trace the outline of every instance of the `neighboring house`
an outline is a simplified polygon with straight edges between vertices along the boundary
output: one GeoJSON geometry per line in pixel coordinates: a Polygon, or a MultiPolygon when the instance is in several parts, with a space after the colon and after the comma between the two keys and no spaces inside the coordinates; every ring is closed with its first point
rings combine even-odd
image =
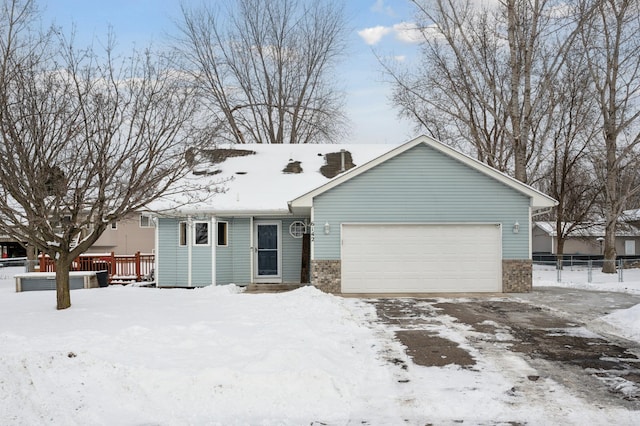
{"type": "Polygon", "coordinates": [[[165,210],[157,219],[156,250],[156,282],[159,287],[194,287],[218,284],[309,282],[322,290],[335,293],[514,292],[531,290],[531,211],[553,207],[555,200],[484,164],[426,136],[421,136],[400,146],[370,145],[244,145],[235,150],[212,150],[208,155],[213,164],[200,170],[202,183],[224,181],[225,192],[214,196],[207,202],[180,206],[168,200],[150,207],[165,210]]]}
{"type": "Polygon", "coordinates": [[[85,252],[89,254],[96,253],[113,253],[117,255],[131,255],[137,252],[149,254],[154,252],[155,246],[155,228],[152,216],[147,213],[134,213],[121,220],[110,223],[106,229],[96,242],[85,252]]]}
{"type": "Polygon", "coordinates": [[[639,229],[640,229],[640,209],[631,209],[629,210],[625,210],[622,215],[620,219],[624,222],[632,225],[639,229]]]}
{"type": "Polygon", "coordinates": [[[5,258],[26,257],[26,250],[23,245],[17,242],[9,236],[5,235],[0,235],[0,257],[5,258]]]}
{"type": "MultiPolygon", "coordinates": [[[[602,255],[605,230],[603,224],[593,223],[584,223],[573,229],[565,239],[563,253],[565,255],[602,255]]],[[[539,221],[534,223],[532,232],[533,252],[537,254],[557,254],[557,235],[555,222],[539,221]]],[[[630,256],[640,254],[640,230],[633,224],[621,221],[616,232],[616,254],[630,256]]]]}

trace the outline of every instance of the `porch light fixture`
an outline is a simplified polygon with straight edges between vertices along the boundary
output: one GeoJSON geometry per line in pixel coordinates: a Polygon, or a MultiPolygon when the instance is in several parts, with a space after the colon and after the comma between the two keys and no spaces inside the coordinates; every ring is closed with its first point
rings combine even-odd
{"type": "Polygon", "coordinates": [[[513,233],[515,234],[519,233],[519,225],[518,221],[516,221],[513,226],[513,233]]]}
{"type": "Polygon", "coordinates": [[[327,221],[324,225],[324,233],[328,235],[329,233],[330,235],[330,225],[327,221]]]}

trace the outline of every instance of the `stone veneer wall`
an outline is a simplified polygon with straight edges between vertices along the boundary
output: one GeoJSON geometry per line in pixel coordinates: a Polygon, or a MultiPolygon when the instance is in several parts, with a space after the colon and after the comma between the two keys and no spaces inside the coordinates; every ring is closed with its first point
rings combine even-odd
{"type": "Polygon", "coordinates": [[[517,293],[532,292],[532,261],[528,259],[517,260],[513,259],[502,259],[502,281],[503,279],[502,289],[504,293],[517,293]]]}
{"type": "Polygon", "coordinates": [[[327,293],[337,294],[341,293],[341,260],[311,260],[311,284],[323,291],[327,293]]]}

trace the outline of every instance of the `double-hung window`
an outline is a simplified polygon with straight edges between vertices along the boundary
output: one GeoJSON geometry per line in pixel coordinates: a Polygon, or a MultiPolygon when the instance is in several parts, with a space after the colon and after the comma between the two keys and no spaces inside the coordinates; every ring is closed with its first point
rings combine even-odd
{"type": "Polygon", "coordinates": [[[194,237],[193,244],[197,246],[202,245],[200,246],[209,245],[209,222],[203,222],[195,221],[194,224],[194,237]]]}

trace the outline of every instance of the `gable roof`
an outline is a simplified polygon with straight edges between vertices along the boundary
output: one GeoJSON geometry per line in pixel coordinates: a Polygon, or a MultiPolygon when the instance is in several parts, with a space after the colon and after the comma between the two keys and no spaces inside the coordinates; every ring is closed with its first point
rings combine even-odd
{"type": "Polygon", "coordinates": [[[427,136],[423,135],[395,148],[359,167],[352,169],[330,181],[290,201],[289,208],[293,213],[300,213],[308,211],[312,206],[313,198],[371,169],[384,162],[421,144],[428,146],[476,170],[485,175],[502,183],[507,186],[512,188],[530,198],[531,209],[536,210],[554,207],[557,201],[543,193],[479,161],[427,136]]]}
{"type": "Polygon", "coordinates": [[[301,144],[297,145],[243,144],[242,145],[220,146],[196,155],[191,159],[195,164],[194,173],[185,178],[193,189],[190,193],[166,196],[148,206],[149,211],[165,212],[171,215],[204,215],[208,214],[225,215],[289,215],[288,201],[330,181],[337,172],[340,176],[340,165],[341,149],[345,151],[346,168],[364,164],[388,151],[398,145],[378,144],[301,144]],[[198,198],[198,192],[204,193],[208,190],[212,192],[211,196],[198,198]]]}

